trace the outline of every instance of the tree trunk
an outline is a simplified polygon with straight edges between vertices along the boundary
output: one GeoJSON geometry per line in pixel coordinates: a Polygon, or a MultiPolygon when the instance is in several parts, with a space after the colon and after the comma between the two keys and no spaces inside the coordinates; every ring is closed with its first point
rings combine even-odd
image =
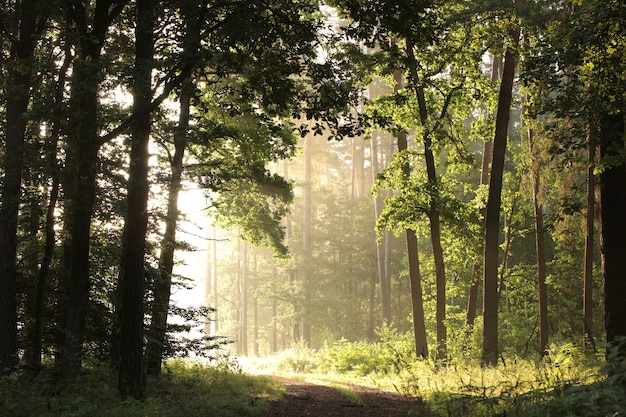
{"type": "MultiPolygon", "coordinates": [[[[469,291],[467,308],[466,313],[466,324],[468,335],[472,332],[474,326],[478,301],[478,296],[480,280],[480,264],[476,261],[473,266],[472,275],[472,280],[469,291]]],[[[482,151],[481,169],[480,186],[486,186],[489,184],[489,171],[492,147],[492,139],[484,140],[482,151]]],[[[500,65],[502,60],[501,56],[493,54],[492,61],[490,80],[495,83],[499,79],[500,65]]],[[[484,220],[486,213],[486,208],[482,206],[479,210],[479,214],[483,221],[484,228],[484,220]]]]}
{"type": "Polygon", "coordinates": [[[14,42],[9,60],[10,68],[5,109],[6,123],[4,127],[5,137],[2,190],[0,210],[0,269],[0,376],[13,371],[18,361],[17,330],[17,304],[16,283],[17,229],[23,167],[26,126],[27,121],[25,117],[30,99],[30,86],[32,70],[31,60],[35,46],[36,27],[35,0],[26,0],[21,3],[19,22],[19,33],[14,42]]]}
{"type": "MultiPolygon", "coordinates": [[[[384,245],[387,239],[383,238],[383,242],[377,240],[376,247],[376,260],[377,264],[380,299],[381,318],[383,326],[391,323],[391,294],[390,281],[385,266],[385,249],[384,245]]],[[[371,140],[371,152],[372,174],[374,185],[376,182],[376,178],[380,170],[379,166],[378,143],[378,135],[374,134],[371,140]]],[[[383,205],[383,197],[378,193],[374,200],[374,209],[375,219],[378,219],[382,211],[383,205]]]]}
{"type": "Polygon", "coordinates": [[[217,258],[217,231],[215,226],[213,226],[212,258],[213,262],[212,261],[213,274],[212,272],[213,284],[212,286],[213,290],[213,301],[212,306],[214,310],[213,332],[212,335],[217,335],[219,328],[219,300],[218,281],[217,258]]]}
{"type": "MultiPolygon", "coordinates": [[[[292,229],[292,222],[290,217],[288,214],[285,218],[285,240],[287,243],[291,242],[293,234],[292,229]]],[[[289,267],[287,271],[287,280],[290,290],[294,290],[295,276],[295,268],[289,267]]],[[[292,335],[292,342],[295,342],[299,337],[299,326],[296,320],[293,320],[290,331],[292,335]]],[[[293,293],[291,302],[293,306],[293,311],[294,317],[298,312],[298,297],[293,293]]],[[[283,177],[287,180],[289,180],[288,166],[287,161],[283,161],[283,177]]]]}
{"type": "MultiPolygon", "coordinates": [[[[189,127],[190,109],[194,87],[191,77],[187,77],[182,81],[179,100],[179,116],[178,125],[174,133],[174,154],[170,162],[171,174],[168,190],[168,203],[164,236],[161,245],[159,264],[159,272],[154,284],[154,299],[150,326],[147,339],[146,356],[146,367],[149,374],[160,374],[166,337],[167,320],[171,293],[172,275],[176,245],[176,231],[179,217],[178,202],[179,194],[182,188],[181,183],[183,168],[183,161],[187,143],[187,132],[189,127]]],[[[182,11],[182,16],[185,20],[186,28],[183,43],[184,55],[191,56],[197,51],[199,42],[199,31],[198,22],[200,18],[194,11],[192,6],[185,6],[182,11]]],[[[211,264],[214,271],[209,271],[208,276],[216,275],[215,258],[211,264]]]]}
{"type": "Polygon", "coordinates": [[[46,215],[44,252],[37,278],[35,300],[33,341],[32,346],[32,358],[30,359],[35,367],[41,366],[42,352],[42,345],[44,321],[45,288],[48,277],[54,249],[55,245],[55,215],[56,205],[59,193],[60,181],[58,177],[53,179],[52,187],[50,193],[46,215]]]}
{"type": "MultiPolygon", "coordinates": [[[[417,357],[428,358],[428,349],[425,325],[422,290],[418,248],[418,240],[415,231],[407,228],[406,232],[407,252],[409,272],[409,279],[412,305],[413,321],[414,339],[417,357]]],[[[406,132],[400,132],[397,136],[397,140],[398,152],[402,152],[408,149],[407,136],[406,132]]],[[[395,74],[395,82],[394,91],[401,89],[401,74],[397,71],[395,74]]],[[[410,167],[407,165],[403,167],[404,176],[408,178],[410,174],[410,167]]]]}
{"type": "Polygon", "coordinates": [[[483,340],[482,363],[496,366],[499,353],[498,340],[498,259],[502,182],[504,167],[512,93],[517,57],[517,46],[519,42],[520,31],[518,29],[511,32],[512,45],[507,48],[504,59],[503,73],[500,88],[493,146],[493,152],[485,221],[485,238],[483,280],[483,340]]]}
{"type": "MultiPolygon", "coordinates": [[[[618,336],[626,336],[626,305],[624,298],[626,291],[626,280],[625,276],[626,266],[626,215],[626,169],[623,157],[619,156],[624,148],[624,117],[622,113],[616,112],[612,114],[606,113],[601,116],[599,133],[601,161],[608,165],[600,174],[601,241],[602,270],[604,287],[605,323],[606,341],[608,345],[615,342],[618,336]]],[[[619,106],[623,102],[617,102],[615,108],[624,108],[619,106]]]]}
{"type": "Polygon", "coordinates": [[[144,287],[144,261],[148,218],[147,209],[149,190],[148,172],[149,168],[149,143],[151,128],[151,103],[152,99],[151,76],[153,64],[154,45],[153,34],[155,1],[151,0],[138,0],[136,4],[137,22],[135,32],[135,63],[133,89],[133,113],[135,117],[131,137],[132,141],[128,183],[128,212],[125,223],[122,262],[120,269],[120,350],[119,391],[122,396],[129,396],[142,401],[146,396],[146,382],[143,353],[144,287]]]}
{"type": "Polygon", "coordinates": [[[33,355],[32,362],[37,368],[41,365],[44,322],[45,286],[48,280],[50,268],[54,252],[56,238],[55,225],[55,213],[60,187],[60,173],[57,161],[58,143],[62,128],[61,121],[63,114],[63,95],[65,90],[67,73],[73,56],[66,50],[65,58],[59,72],[55,97],[55,108],[52,118],[50,139],[47,145],[47,155],[49,167],[52,177],[52,184],[46,214],[45,237],[44,251],[40,265],[37,281],[34,324],[33,355]]]}
{"type": "MultiPolygon", "coordinates": [[[[258,297],[254,296],[253,299],[253,354],[255,357],[259,357],[259,328],[258,305],[258,297]]],[[[255,252],[253,260],[253,277],[256,281],[257,277],[258,269],[257,271],[258,263],[257,255],[255,252]]]]}
{"type": "Polygon", "coordinates": [[[99,2],[95,5],[91,31],[86,23],[89,19],[86,10],[80,1],[70,1],[69,14],[81,33],[78,56],[73,67],[70,103],[70,120],[66,166],[66,191],[70,209],[69,228],[71,235],[69,246],[64,254],[69,271],[67,314],[63,338],[62,367],[61,371],[63,379],[72,379],[76,377],[81,365],[86,316],[89,302],[90,281],[89,274],[90,228],[96,192],[96,185],[98,154],[102,141],[98,134],[98,98],[100,66],[99,61],[108,29],[115,19],[122,11],[127,1],[121,0],[102,8],[103,3],[99,2]]]}
{"type": "Polygon", "coordinates": [[[248,294],[249,269],[248,264],[248,244],[244,240],[241,244],[242,249],[241,256],[241,313],[240,330],[239,353],[243,356],[248,356],[248,294]]]}
{"type": "Polygon", "coordinates": [[[548,339],[548,309],[546,279],[545,233],[543,219],[543,207],[540,203],[539,199],[540,183],[540,174],[541,164],[536,160],[536,156],[534,152],[534,130],[529,125],[528,130],[529,152],[531,157],[535,160],[531,167],[533,191],[533,202],[535,222],[535,239],[536,245],[537,267],[539,302],[539,347],[542,358],[547,355],[548,339]]]}
{"type": "Polygon", "coordinates": [[[176,232],[179,216],[178,199],[181,188],[181,181],[183,169],[183,161],[187,140],[187,132],[189,124],[190,105],[193,88],[191,80],[187,79],[182,86],[179,100],[180,108],[178,125],[174,134],[174,154],[170,163],[171,167],[171,175],[168,190],[168,203],[164,236],[161,245],[158,274],[154,284],[154,298],[151,316],[151,321],[147,339],[146,356],[146,366],[148,374],[160,374],[163,357],[163,351],[166,339],[166,331],[169,305],[171,293],[172,275],[176,245],[176,232]]]}
{"type": "Polygon", "coordinates": [[[304,212],[303,221],[303,254],[305,262],[303,270],[303,295],[302,318],[302,340],[309,346],[311,339],[310,313],[311,291],[311,267],[312,247],[311,243],[312,225],[312,182],[311,161],[312,157],[311,152],[311,135],[309,134],[304,139],[304,161],[303,208],[304,212]]]}
{"type": "Polygon", "coordinates": [[[593,269],[594,247],[595,194],[595,175],[596,133],[596,129],[595,124],[591,123],[589,129],[588,160],[587,208],[586,215],[585,238],[584,267],[583,323],[583,347],[585,351],[595,350],[594,332],[593,325],[593,269]]]}

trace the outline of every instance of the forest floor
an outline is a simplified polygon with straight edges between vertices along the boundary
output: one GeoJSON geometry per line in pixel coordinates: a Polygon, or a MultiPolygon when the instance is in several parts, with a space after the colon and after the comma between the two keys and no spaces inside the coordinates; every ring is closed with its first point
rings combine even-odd
{"type": "Polygon", "coordinates": [[[403,416],[408,417],[419,416],[424,417],[428,415],[420,399],[357,385],[344,383],[325,385],[273,376],[270,377],[286,386],[286,392],[282,399],[273,402],[271,410],[261,417],[281,416],[286,417],[304,417],[308,416],[325,417],[398,417],[403,416]]]}

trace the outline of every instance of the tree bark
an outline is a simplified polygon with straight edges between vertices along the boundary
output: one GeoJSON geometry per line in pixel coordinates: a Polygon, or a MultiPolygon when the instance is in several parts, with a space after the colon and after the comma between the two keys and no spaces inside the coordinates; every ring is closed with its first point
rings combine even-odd
{"type": "Polygon", "coordinates": [[[24,162],[24,146],[27,120],[25,116],[30,100],[30,85],[32,73],[31,59],[35,48],[36,24],[35,6],[38,0],[24,0],[19,7],[19,32],[11,46],[11,51],[9,59],[10,67],[5,108],[6,123],[4,127],[5,135],[5,146],[4,150],[2,192],[0,210],[0,269],[0,376],[13,371],[18,361],[17,328],[16,260],[17,252],[17,229],[22,177],[24,162]]]}
{"type": "Polygon", "coordinates": [[[546,278],[545,233],[543,219],[543,207],[539,201],[540,181],[540,164],[536,160],[536,156],[534,152],[534,130],[529,125],[528,130],[529,151],[530,155],[535,161],[531,167],[533,191],[533,202],[535,222],[535,235],[537,266],[537,273],[539,300],[539,345],[541,356],[543,357],[547,356],[548,338],[548,306],[546,278]]]}
{"type": "MultiPolygon", "coordinates": [[[[472,272],[472,281],[468,296],[468,301],[466,313],[466,324],[468,335],[472,332],[475,323],[476,311],[477,306],[480,280],[480,264],[475,260],[472,272]]],[[[489,184],[489,171],[492,147],[492,139],[484,140],[482,151],[481,169],[480,186],[486,186],[489,184]]],[[[490,78],[491,82],[495,82],[499,79],[500,65],[502,60],[501,56],[494,54],[492,58],[492,62],[490,78]]],[[[483,221],[484,228],[484,220],[486,213],[486,208],[482,206],[479,210],[479,214],[483,221]]]]}
{"type": "Polygon", "coordinates": [[[485,238],[483,280],[483,340],[482,363],[496,366],[499,353],[498,340],[498,259],[502,181],[505,159],[512,93],[517,57],[517,46],[519,42],[520,30],[516,29],[510,33],[513,44],[507,48],[504,59],[503,72],[498,101],[498,106],[496,118],[496,125],[493,143],[493,150],[488,198],[486,209],[485,226],[485,238]]]}
{"type": "Polygon", "coordinates": [[[303,294],[302,317],[302,340],[308,345],[311,340],[310,310],[311,294],[311,267],[312,247],[311,243],[312,227],[312,182],[311,161],[312,157],[311,142],[311,135],[309,134],[304,139],[304,172],[303,209],[304,213],[303,218],[303,255],[305,260],[305,264],[303,270],[303,294]]]}
{"type": "MultiPolygon", "coordinates": [[[[601,249],[605,318],[605,328],[607,345],[615,342],[618,336],[626,336],[626,305],[624,298],[626,291],[626,280],[625,276],[626,266],[626,215],[626,168],[622,154],[624,147],[624,117],[621,112],[602,114],[599,127],[600,151],[601,161],[608,163],[600,175],[601,240],[601,249]]],[[[623,110],[623,102],[614,104],[623,110]]]]}
{"type": "Polygon", "coordinates": [[[244,356],[248,356],[248,290],[249,282],[248,249],[248,245],[246,241],[241,241],[241,249],[242,247],[241,256],[241,308],[240,312],[241,316],[240,327],[239,353],[244,356]]]}
{"type": "MultiPolygon", "coordinates": [[[[429,198],[430,202],[427,211],[430,227],[431,243],[435,268],[436,296],[436,352],[435,356],[438,361],[446,358],[447,331],[445,326],[446,306],[446,287],[445,266],[441,241],[441,228],[439,202],[439,187],[432,145],[431,131],[428,126],[428,110],[423,88],[418,86],[419,77],[417,69],[417,61],[414,55],[412,43],[407,40],[407,54],[409,62],[409,68],[413,81],[413,90],[417,98],[419,113],[419,118],[423,131],[422,138],[427,175],[429,198]]],[[[439,119],[437,123],[445,116],[449,100],[456,89],[454,87],[448,94],[439,119]]]]}
{"type": "MultiPolygon", "coordinates": [[[[407,252],[409,272],[409,279],[411,296],[413,319],[414,340],[417,357],[428,358],[428,349],[426,333],[420,270],[418,246],[418,240],[415,231],[407,228],[406,232],[407,252]]],[[[401,132],[397,134],[397,142],[398,152],[406,151],[408,147],[406,132],[401,132]]],[[[396,70],[394,91],[398,91],[401,87],[402,81],[401,74],[396,70]]],[[[407,179],[410,174],[410,168],[407,163],[403,168],[404,175],[407,179]]]]}
{"type": "Polygon", "coordinates": [[[69,247],[65,254],[69,269],[67,317],[64,329],[61,373],[64,379],[72,379],[76,377],[81,366],[85,324],[89,300],[90,282],[89,271],[90,231],[94,203],[95,201],[98,154],[102,141],[98,134],[98,93],[100,78],[100,57],[108,29],[117,16],[121,13],[128,0],[99,0],[95,5],[92,25],[89,30],[87,11],[81,1],[72,0],[69,5],[69,16],[74,22],[80,35],[78,56],[75,60],[72,75],[70,106],[70,120],[67,155],[65,189],[69,200],[70,214],[68,225],[71,232],[69,247]]]}
{"type": "Polygon", "coordinates": [[[595,124],[591,123],[589,128],[588,161],[588,173],[585,233],[584,272],[583,317],[583,347],[585,351],[595,350],[594,332],[593,323],[593,269],[594,245],[595,195],[595,169],[596,139],[595,124]]]}
{"type": "Polygon", "coordinates": [[[64,61],[59,71],[54,102],[55,108],[51,122],[51,132],[47,150],[48,163],[52,178],[52,182],[46,215],[44,250],[40,265],[37,281],[35,308],[33,344],[32,348],[33,352],[32,362],[35,367],[41,366],[44,322],[45,287],[48,280],[50,268],[54,253],[56,237],[55,226],[55,211],[60,189],[60,171],[57,161],[58,143],[61,132],[61,120],[63,113],[63,95],[66,85],[67,72],[71,63],[72,57],[67,50],[64,61]]]}
{"type": "MultiPolygon", "coordinates": [[[[376,246],[376,258],[378,273],[378,277],[380,298],[381,320],[383,325],[391,324],[391,306],[390,281],[385,266],[385,248],[383,242],[377,241],[376,246]]],[[[376,178],[379,173],[378,135],[373,135],[371,142],[372,176],[375,184],[376,178]]],[[[382,211],[383,199],[381,195],[377,195],[374,200],[374,211],[375,217],[377,220],[382,211]]]]}
{"type": "Polygon", "coordinates": [[[190,106],[193,87],[191,80],[187,79],[182,86],[179,100],[180,108],[178,125],[174,134],[174,154],[170,163],[171,167],[171,173],[168,190],[168,203],[164,236],[161,245],[158,275],[154,284],[154,298],[151,316],[151,322],[147,337],[146,356],[146,366],[148,374],[160,374],[163,357],[163,351],[166,339],[166,331],[169,305],[171,293],[172,275],[176,245],[176,232],[179,216],[178,199],[181,188],[184,155],[187,142],[187,131],[189,124],[190,106]]]}
{"type": "Polygon", "coordinates": [[[148,176],[149,166],[149,143],[151,128],[151,105],[152,97],[151,76],[153,65],[154,46],[153,33],[155,0],[138,0],[136,4],[137,22],[135,32],[135,62],[133,88],[133,113],[135,117],[131,135],[132,143],[131,147],[127,197],[128,203],[128,213],[125,221],[122,260],[119,286],[120,290],[120,348],[119,391],[122,396],[129,396],[142,401],[146,396],[146,382],[143,352],[144,288],[144,261],[148,218],[147,207],[149,188],[148,176]]]}
{"type": "MultiPolygon", "coordinates": [[[[188,139],[187,134],[189,126],[191,102],[194,88],[191,75],[182,81],[180,90],[179,105],[179,116],[178,125],[174,133],[174,154],[170,162],[171,174],[168,190],[168,203],[164,236],[162,240],[159,263],[159,272],[154,285],[154,299],[151,322],[147,339],[146,356],[146,362],[147,372],[151,374],[160,374],[163,357],[163,351],[165,344],[168,312],[171,293],[172,275],[176,245],[176,232],[179,216],[178,199],[182,186],[183,161],[188,139]]],[[[185,5],[181,12],[186,25],[183,43],[183,56],[193,56],[197,52],[199,41],[199,22],[202,16],[195,13],[193,5],[185,5]]],[[[208,271],[209,278],[216,273],[215,258],[212,264],[212,271],[208,271]]]]}

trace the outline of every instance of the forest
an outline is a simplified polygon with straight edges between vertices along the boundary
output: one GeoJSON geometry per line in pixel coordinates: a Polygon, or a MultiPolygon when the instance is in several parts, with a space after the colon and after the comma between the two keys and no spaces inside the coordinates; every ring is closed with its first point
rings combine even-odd
{"type": "MultiPolygon", "coordinates": [[[[626,160],[626,7],[621,0],[371,0],[131,0],[6,0],[0,9],[0,391],[18,393],[36,379],[51,411],[51,396],[72,395],[88,373],[114,375],[115,394],[150,407],[151,389],[164,389],[164,378],[181,369],[180,358],[195,358],[238,379],[241,369],[234,358],[267,358],[292,370],[368,376],[395,373],[412,395],[423,396],[416,380],[464,366],[484,372],[501,372],[515,362],[563,370],[587,365],[578,381],[602,389],[575,397],[610,406],[585,414],[570,404],[565,415],[623,415],[626,377],[626,160]]],[[[558,379],[559,388],[550,389],[547,370],[527,391],[562,397],[573,381],[558,379]]],[[[485,414],[447,410],[448,415],[519,415],[483,405],[485,414]]],[[[447,406],[475,395],[438,394],[447,406]]],[[[20,415],[18,405],[5,401],[0,414],[20,415]]]]}

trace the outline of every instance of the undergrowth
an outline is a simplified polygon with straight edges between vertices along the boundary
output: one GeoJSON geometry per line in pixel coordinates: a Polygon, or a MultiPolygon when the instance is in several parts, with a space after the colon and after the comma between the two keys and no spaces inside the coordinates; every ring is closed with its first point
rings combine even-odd
{"type": "Polygon", "coordinates": [[[540,361],[512,356],[502,358],[498,367],[483,367],[474,359],[477,355],[469,354],[460,359],[452,359],[444,363],[415,359],[411,336],[385,330],[379,334],[379,341],[374,343],[340,341],[328,344],[318,350],[313,350],[300,343],[264,361],[257,362],[256,366],[266,373],[280,373],[290,375],[310,374],[312,378],[331,381],[349,381],[393,391],[419,398],[428,404],[431,415],[445,417],[539,416],[562,417],[611,417],[626,416],[626,343],[622,342],[609,350],[607,364],[602,353],[586,354],[570,343],[555,344],[550,347],[548,356],[540,361]]]}
{"type": "Polygon", "coordinates": [[[285,390],[281,385],[266,378],[244,374],[239,368],[231,363],[223,363],[216,366],[183,360],[171,360],[160,377],[148,377],[148,399],[144,402],[120,398],[117,391],[117,373],[103,364],[91,364],[84,367],[77,382],[62,389],[55,383],[54,372],[44,369],[35,376],[25,371],[0,378],[0,417],[42,417],[47,416],[66,417],[235,417],[259,415],[269,410],[269,400],[280,397],[285,390]]]}

